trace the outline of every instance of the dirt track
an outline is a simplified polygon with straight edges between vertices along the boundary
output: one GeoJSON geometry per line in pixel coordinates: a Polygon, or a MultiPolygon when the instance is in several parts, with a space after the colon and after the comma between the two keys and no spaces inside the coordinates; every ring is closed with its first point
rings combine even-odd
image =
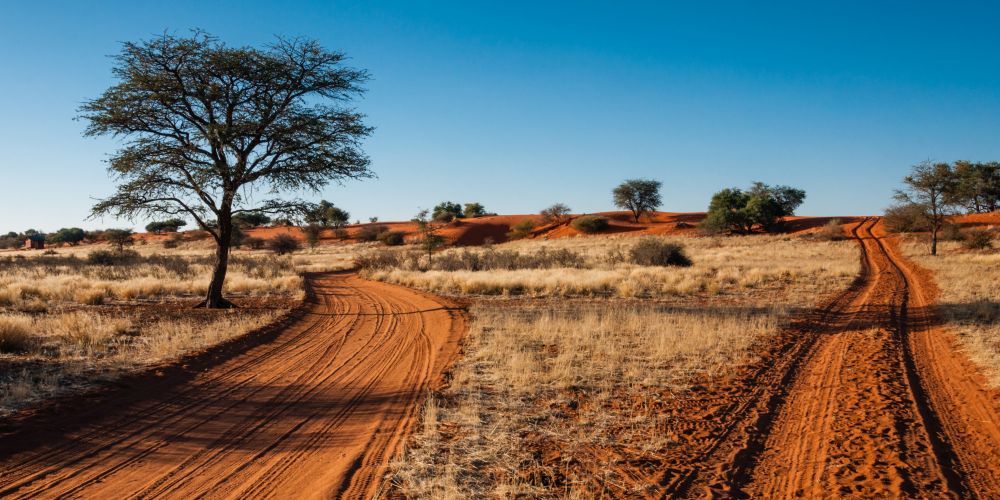
{"type": "Polygon", "coordinates": [[[996,403],[975,378],[975,369],[951,346],[947,332],[936,325],[931,305],[933,291],[926,277],[899,254],[892,239],[885,236],[875,218],[859,223],[852,231],[862,250],[862,272],[855,285],[804,321],[806,327],[773,368],[759,378],[754,397],[730,416],[733,420],[696,468],[667,487],[667,494],[682,496],[720,495],[771,498],[852,496],[859,497],[994,497],[1000,490],[1000,424],[996,403]]]}
{"type": "Polygon", "coordinates": [[[65,497],[114,498],[163,496],[179,498],[314,497],[370,497],[377,489],[385,465],[415,421],[418,400],[428,388],[439,382],[444,368],[456,353],[466,319],[454,303],[395,286],[362,280],[351,274],[331,274],[312,279],[308,303],[282,326],[245,346],[236,345],[161,374],[161,380],[141,380],[93,405],[35,420],[24,428],[0,438],[0,497],[65,497]]]}

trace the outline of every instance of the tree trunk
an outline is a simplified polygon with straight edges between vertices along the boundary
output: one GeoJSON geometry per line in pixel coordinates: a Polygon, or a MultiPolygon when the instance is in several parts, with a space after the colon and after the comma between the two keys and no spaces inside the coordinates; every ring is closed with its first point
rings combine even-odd
{"type": "Polygon", "coordinates": [[[937,256],[937,250],[938,232],[941,225],[935,224],[932,228],[931,254],[933,256],[937,256]]]}
{"type": "Polygon", "coordinates": [[[215,265],[205,301],[199,306],[211,309],[222,309],[236,307],[232,303],[223,297],[223,287],[228,268],[228,263],[232,238],[232,222],[230,213],[220,214],[218,224],[219,237],[217,244],[215,265]]]}

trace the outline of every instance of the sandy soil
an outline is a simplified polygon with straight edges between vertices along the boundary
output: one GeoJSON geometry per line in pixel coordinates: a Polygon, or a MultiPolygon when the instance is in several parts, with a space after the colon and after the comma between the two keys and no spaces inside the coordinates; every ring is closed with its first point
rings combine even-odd
{"type": "Polygon", "coordinates": [[[306,304],[275,327],[241,338],[175,364],[124,380],[118,388],[65,401],[0,427],[0,496],[5,498],[48,497],[124,498],[157,496],[230,498],[263,497],[312,498],[336,496],[367,498],[376,493],[383,470],[414,423],[418,401],[428,388],[440,383],[443,371],[456,354],[466,322],[463,309],[450,301],[387,284],[365,281],[349,273],[310,276],[306,304]]]}
{"type": "Polygon", "coordinates": [[[990,497],[1000,490],[1000,409],[996,392],[986,390],[974,367],[952,347],[949,333],[939,327],[932,309],[934,290],[928,274],[904,259],[875,219],[860,223],[852,230],[862,249],[863,271],[856,284],[805,320],[798,336],[783,349],[783,355],[754,378],[755,384],[731,411],[718,414],[725,421],[708,440],[694,467],[666,482],[665,494],[677,496],[725,495],[770,498],[853,496],[858,497],[990,497]]]}

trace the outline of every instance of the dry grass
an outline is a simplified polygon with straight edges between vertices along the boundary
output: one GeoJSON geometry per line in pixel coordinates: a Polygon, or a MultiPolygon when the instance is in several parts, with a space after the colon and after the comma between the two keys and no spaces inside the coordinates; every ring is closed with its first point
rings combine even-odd
{"type": "MultiPolygon", "coordinates": [[[[508,302],[481,298],[472,310],[473,322],[448,387],[428,398],[420,428],[403,454],[394,461],[386,481],[391,495],[424,498],[462,498],[642,496],[649,482],[631,477],[618,465],[630,461],[655,463],[671,452],[674,445],[661,407],[684,393],[693,381],[714,380],[731,372],[733,368],[755,361],[760,346],[773,336],[797,308],[820,302],[822,294],[845,288],[858,271],[857,244],[768,237],[681,239],[696,265],[690,271],[685,268],[644,268],[602,261],[608,253],[625,251],[634,240],[593,238],[517,243],[509,246],[531,252],[540,245],[571,249],[586,256],[589,268],[502,272],[541,294],[564,295],[570,289],[529,285],[547,279],[578,283],[597,272],[615,275],[618,279],[656,282],[646,292],[657,297],[655,301],[617,298],[540,300],[520,299],[515,310],[508,302]],[[695,282],[679,291],[676,283],[695,282]]],[[[454,280],[468,279],[462,273],[452,273],[454,280]]]]}
{"type": "Polygon", "coordinates": [[[189,308],[206,291],[213,261],[212,249],[189,243],[184,248],[166,249],[157,244],[135,246],[139,254],[112,265],[91,264],[86,257],[95,247],[59,249],[56,255],[15,253],[0,259],[0,415],[53,396],[73,391],[207,347],[262,326],[274,320],[303,295],[302,280],[292,259],[263,252],[238,252],[232,256],[225,293],[247,306],[231,311],[193,311],[189,308]]]}
{"type": "Polygon", "coordinates": [[[63,313],[32,316],[21,314],[0,315],[0,339],[5,332],[16,331],[23,337],[24,348],[16,351],[18,356],[0,356],[0,410],[1,415],[46,398],[87,387],[98,381],[112,380],[128,372],[178,357],[186,353],[212,345],[263,326],[273,321],[282,312],[277,310],[230,312],[209,320],[167,318],[141,324],[125,315],[110,314],[89,310],[77,310],[63,313]]]}
{"type": "MultiPolygon", "coordinates": [[[[470,295],[522,295],[533,297],[607,296],[628,297],[690,296],[723,294],[738,297],[749,291],[760,293],[779,291],[795,282],[806,302],[819,295],[841,288],[853,278],[857,271],[857,252],[853,242],[822,242],[777,236],[755,236],[740,238],[662,238],[667,241],[683,245],[695,265],[687,268],[642,266],[627,263],[625,257],[637,242],[636,238],[576,238],[518,241],[495,247],[526,254],[567,250],[583,257],[582,268],[556,268],[473,271],[420,271],[411,261],[393,269],[373,270],[366,273],[371,278],[445,294],[470,295]]],[[[438,261],[463,252],[489,252],[489,249],[451,249],[434,256],[438,261]]]]}
{"type": "MultiPolygon", "coordinates": [[[[143,255],[119,264],[111,265],[93,264],[74,254],[47,256],[35,254],[29,257],[0,257],[0,307],[27,312],[40,312],[46,309],[67,304],[99,305],[109,301],[158,300],[201,296],[207,289],[214,258],[210,254],[203,252],[199,254],[172,253],[143,255]]],[[[291,259],[260,253],[233,256],[226,281],[226,293],[237,296],[286,295],[294,296],[301,293],[302,281],[291,259]]]]}
{"type": "Polygon", "coordinates": [[[921,239],[907,238],[901,246],[905,254],[922,266],[932,271],[941,293],[937,307],[951,330],[955,332],[960,346],[982,370],[993,387],[1000,387],[1000,285],[1000,252],[995,250],[979,251],[964,250],[960,242],[949,241],[939,242],[938,257],[928,256],[927,243],[921,239]]]}

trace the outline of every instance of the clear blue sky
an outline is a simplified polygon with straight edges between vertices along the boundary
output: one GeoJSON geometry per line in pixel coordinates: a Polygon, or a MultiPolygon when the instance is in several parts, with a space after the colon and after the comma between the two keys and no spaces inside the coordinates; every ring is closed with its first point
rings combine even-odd
{"type": "Polygon", "coordinates": [[[330,187],[319,195],[349,210],[355,218],[403,219],[442,200],[483,202],[491,212],[529,213],[561,200],[580,212],[609,210],[611,186],[628,176],[662,179],[665,211],[703,211],[712,192],[758,180],[805,188],[809,198],[799,212],[810,216],[879,213],[909,165],[922,160],[999,160],[1000,148],[1000,8],[988,3],[928,2],[787,2],[760,6],[758,2],[621,3],[467,2],[263,2],[259,1],[85,2],[4,2],[0,16],[0,231],[76,226],[88,228],[131,225],[111,219],[84,221],[93,199],[113,192],[102,161],[115,145],[109,140],[82,138],[75,108],[112,84],[109,59],[121,42],[200,27],[236,46],[268,43],[275,34],[311,37],[352,57],[351,63],[372,73],[368,94],[357,105],[377,129],[366,145],[379,179],[330,187]]]}

